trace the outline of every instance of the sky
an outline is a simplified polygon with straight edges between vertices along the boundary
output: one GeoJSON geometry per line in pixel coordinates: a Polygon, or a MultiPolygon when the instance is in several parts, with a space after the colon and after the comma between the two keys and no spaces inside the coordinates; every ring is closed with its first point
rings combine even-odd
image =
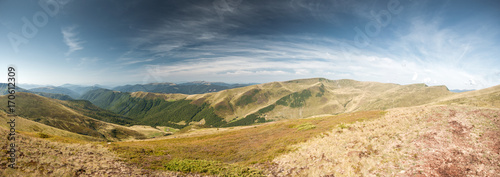
{"type": "Polygon", "coordinates": [[[0,0],[0,51],[1,69],[15,65],[18,83],[61,85],[66,83],[86,85],[106,85],[141,84],[160,82],[172,82],[205,81],[235,83],[261,83],[306,78],[321,77],[329,79],[349,79],[401,84],[424,83],[428,85],[445,85],[450,89],[480,89],[500,84],[500,1],[388,0],[355,1],[351,0],[186,0],[179,1],[159,0],[140,1],[136,0],[0,0]]]}

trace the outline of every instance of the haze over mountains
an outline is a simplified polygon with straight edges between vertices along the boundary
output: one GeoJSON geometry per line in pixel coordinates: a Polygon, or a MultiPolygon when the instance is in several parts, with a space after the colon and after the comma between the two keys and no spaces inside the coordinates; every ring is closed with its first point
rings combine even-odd
{"type": "Polygon", "coordinates": [[[115,87],[111,90],[126,92],[134,92],[141,91],[145,92],[162,93],[170,93],[193,94],[199,94],[211,92],[215,92],[228,89],[247,86],[253,84],[230,84],[219,82],[212,82],[198,81],[194,82],[181,83],[179,84],[164,82],[166,83],[156,83],[144,84],[128,85],[115,87]]]}
{"type": "MultiPolygon", "coordinates": [[[[37,85],[29,84],[18,84],[17,90],[21,92],[26,92],[35,93],[39,95],[62,100],[78,99],[85,93],[89,91],[103,88],[125,92],[135,92],[140,91],[158,93],[171,93],[194,94],[199,94],[211,92],[216,92],[222,90],[241,87],[255,84],[231,84],[220,82],[214,82],[197,81],[193,82],[189,82],[177,84],[168,82],[162,83],[137,84],[133,85],[126,85],[114,87],[103,86],[98,84],[91,86],[86,86],[70,84],[66,84],[59,86],[37,85]],[[29,89],[23,88],[26,85],[29,89]]],[[[6,83],[0,83],[0,95],[4,95],[6,92],[6,83]]]]}

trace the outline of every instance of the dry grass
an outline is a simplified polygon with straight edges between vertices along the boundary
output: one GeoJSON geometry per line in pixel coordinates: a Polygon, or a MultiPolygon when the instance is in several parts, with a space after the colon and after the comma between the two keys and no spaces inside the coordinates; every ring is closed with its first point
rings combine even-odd
{"type": "MultiPolygon", "coordinates": [[[[40,123],[20,117],[16,117],[16,130],[25,132],[29,134],[35,134],[39,132],[45,133],[50,135],[54,137],[60,137],[57,139],[65,139],[68,141],[81,141],[79,140],[88,141],[104,141],[101,139],[89,136],[79,134],[63,130],[56,128],[40,123]],[[26,132],[32,132],[33,133],[28,133],[26,132]]],[[[5,123],[9,121],[9,118],[5,112],[0,111],[0,122],[0,127],[2,127],[6,129],[10,128],[8,124],[5,123]]]]}
{"type": "Polygon", "coordinates": [[[151,138],[162,137],[166,135],[167,133],[164,127],[162,128],[154,128],[150,126],[142,125],[134,125],[126,128],[133,130],[140,133],[145,135],[147,138],[151,138]]]}
{"type": "Polygon", "coordinates": [[[383,118],[345,125],[330,132],[323,138],[319,137],[302,144],[296,146],[297,151],[281,156],[275,159],[276,166],[271,169],[270,173],[275,176],[323,176],[327,175],[342,176],[475,176],[497,176],[500,171],[499,161],[500,157],[498,148],[500,144],[498,133],[500,110],[463,107],[434,106],[391,109],[383,118]]]}
{"type": "Polygon", "coordinates": [[[18,148],[16,154],[18,158],[16,161],[18,168],[12,169],[7,167],[6,149],[9,141],[4,141],[7,137],[7,130],[0,127],[0,137],[2,141],[0,145],[2,152],[0,156],[0,176],[31,176],[35,177],[44,176],[98,176],[171,176],[177,174],[172,172],[145,170],[129,165],[124,162],[113,153],[109,151],[104,147],[95,143],[79,141],[81,143],[66,143],[50,141],[46,139],[37,138],[17,133],[15,144],[18,148]]]}
{"type": "Polygon", "coordinates": [[[145,92],[140,91],[136,92],[132,92],[131,95],[133,97],[139,98],[154,99],[163,99],[167,101],[174,101],[183,99],[187,97],[189,95],[181,94],[169,94],[159,93],[145,92]]]}
{"type": "MultiPolygon", "coordinates": [[[[43,131],[48,128],[53,133],[60,133],[60,130],[64,130],[83,135],[85,135],[104,140],[116,141],[133,138],[144,139],[144,135],[134,131],[127,129],[127,127],[106,122],[85,116],[82,114],[61,104],[60,101],[25,92],[16,93],[16,111],[20,117],[26,119],[44,124],[49,126],[39,126],[27,121],[30,125],[34,125],[37,127],[27,127],[20,124],[19,130],[24,129],[31,129],[35,131],[43,131]],[[59,129],[58,131],[54,129],[59,129]]],[[[1,112],[7,111],[6,104],[0,107],[1,112]]],[[[0,96],[0,101],[3,101],[7,102],[7,96],[0,96]]],[[[6,126],[4,124],[0,126],[6,126]]]]}
{"type": "Polygon", "coordinates": [[[252,126],[232,131],[227,131],[208,135],[152,141],[145,143],[141,141],[135,142],[122,142],[112,143],[109,147],[126,159],[144,168],[163,169],[165,164],[173,159],[200,160],[204,160],[245,166],[249,165],[263,169],[277,156],[292,151],[291,145],[303,142],[316,136],[321,136],[321,133],[328,131],[340,124],[377,118],[383,115],[384,112],[378,111],[366,111],[319,118],[301,119],[267,123],[259,126],[252,126]],[[296,127],[300,127],[300,125],[306,125],[305,129],[298,130],[296,127]]]}
{"type": "MultiPolygon", "coordinates": [[[[261,109],[274,104],[282,98],[294,93],[298,93],[308,89],[313,95],[304,100],[304,106],[293,108],[289,106],[276,105],[274,109],[265,114],[266,119],[276,120],[302,118],[325,114],[336,114],[350,112],[372,110],[382,110],[399,107],[406,107],[426,104],[434,102],[439,99],[447,97],[455,94],[451,92],[444,86],[435,86],[429,87],[424,84],[401,85],[372,82],[363,82],[351,80],[331,80],[320,78],[312,78],[278,82],[274,82],[231,89],[211,93],[191,95],[177,95],[180,99],[184,96],[194,104],[200,105],[204,102],[209,103],[214,108],[217,115],[229,122],[235,119],[240,119],[257,112],[261,109]]],[[[165,99],[176,96],[171,94],[155,94],[143,92],[136,92],[132,94],[137,97],[152,99],[156,98],[165,99]]]]}

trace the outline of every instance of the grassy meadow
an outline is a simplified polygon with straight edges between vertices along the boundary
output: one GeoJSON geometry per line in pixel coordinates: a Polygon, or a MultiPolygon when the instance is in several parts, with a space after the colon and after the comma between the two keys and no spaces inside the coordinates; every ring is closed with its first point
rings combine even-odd
{"type": "Polygon", "coordinates": [[[364,112],[348,113],[335,116],[280,121],[251,126],[247,128],[206,135],[182,138],[177,138],[153,141],[117,142],[106,146],[128,161],[136,164],[144,168],[153,169],[183,169],[182,166],[199,165],[206,166],[206,168],[185,168],[184,172],[192,172],[214,174],[230,174],[234,171],[241,172],[242,175],[254,175],[259,176],[264,173],[261,171],[273,164],[269,163],[279,155],[287,153],[295,150],[289,146],[304,142],[311,138],[318,136],[322,136],[322,133],[332,129],[343,123],[345,124],[373,119],[383,116],[385,112],[381,111],[366,111],[364,112]],[[216,168],[212,166],[223,166],[228,171],[204,171],[210,168],[216,168]],[[250,168],[246,170],[240,170],[246,168],[250,168]]]}
{"type": "MultiPolygon", "coordinates": [[[[19,109],[22,113],[16,119],[19,169],[6,169],[7,159],[4,155],[0,159],[0,176],[497,176],[500,172],[500,87],[461,93],[451,93],[444,87],[428,87],[423,84],[401,85],[343,80],[306,79],[249,86],[205,94],[193,95],[150,94],[145,92],[126,93],[101,91],[95,93],[117,96],[116,105],[131,103],[127,115],[100,108],[87,101],[61,101],[26,93],[19,94],[19,109]],[[155,126],[135,124],[150,118],[154,121],[166,121],[155,126]],[[136,119],[140,113],[146,119],[136,119]],[[154,117],[164,117],[159,120],[154,117]]],[[[0,124],[0,136],[7,139],[7,124],[0,124]]],[[[7,141],[1,141],[2,154],[7,154],[7,141]]],[[[0,121],[7,122],[7,115],[3,110],[0,114],[0,121]]],[[[88,95],[105,101],[114,102],[95,95],[88,95]]]]}

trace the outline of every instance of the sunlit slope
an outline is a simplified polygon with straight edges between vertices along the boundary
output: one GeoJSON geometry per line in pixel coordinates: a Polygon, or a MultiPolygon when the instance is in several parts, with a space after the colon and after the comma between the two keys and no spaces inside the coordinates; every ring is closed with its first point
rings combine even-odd
{"type": "MultiPolygon", "coordinates": [[[[16,153],[16,165],[18,168],[11,168],[7,167],[8,162],[6,156],[7,147],[10,146],[11,141],[0,141],[0,147],[2,147],[2,154],[0,160],[0,176],[9,177],[15,176],[30,177],[56,177],[79,176],[174,176],[178,176],[178,174],[169,172],[140,169],[135,166],[126,163],[116,155],[98,143],[83,141],[76,141],[72,138],[57,139],[51,136],[43,136],[43,139],[38,136],[27,136],[27,133],[17,133],[15,137],[16,153]]],[[[9,130],[0,126],[0,137],[4,138],[8,136],[9,130]]],[[[16,128],[23,129],[26,121],[22,121],[16,128]]],[[[17,121],[23,118],[18,118],[17,121]]],[[[2,117],[0,113],[0,120],[2,117]]],[[[46,127],[42,125],[39,127],[46,127]]]]}
{"type": "Polygon", "coordinates": [[[312,79],[305,79],[282,82],[275,82],[234,89],[227,90],[215,93],[188,96],[189,99],[208,102],[215,108],[216,114],[224,118],[228,121],[243,118],[255,113],[256,116],[268,119],[277,119],[300,118],[326,114],[335,114],[363,110],[381,110],[396,107],[403,107],[419,105],[433,102],[444,96],[455,94],[447,90],[446,86],[439,86],[429,87],[424,84],[402,85],[371,82],[363,82],[351,80],[329,80],[321,78],[314,78],[312,79]]]}
{"type": "Polygon", "coordinates": [[[281,156],[272,161],[278,165],[271,167],[271,176],[498,176],[500,169],[499,163],[500,155],[499,151],[500,143],[499,135],[500,117],[500,111],[496,109],[461,106],[432,105],[391,109],[381,118],[368,121],[346,124],[325,132],[325,136],[315,137],[306,142],[293,146],[297,150],[281,156]]]}
{"type": "Polygon", "coordinates": [[[272,120],[299,118],[328,114],[329,115],[364,110],[383,110],[388,108],[414,106],[430,103],[446,96],[453,95],[445,86],[437,86],[429,87],[424,84],[402,85],[371,82],[363,82],[351,80],[330,80],[322,78],[312,78],[279,82],[275,82],[225,90],[213,93],[191,95],[173,94],[164,94],[141,92],[127,93],[102,89],[89,92],[81,96],[96,105],[122,115],[129,116],[144,124],[168,126],[179,128],[185,127],[191,122],[197,122],[201,121],[210,126],[230,126],[245,125],[272,120]]]}
{"type": "Polygon", "coordinates": [[[459,93],[451,96],[445,97],[441,99],[436,103],[440,104],[463,105],[465,105],[483,107],[485,107],[500,108],[500,84],[499,86],[489,87],[489,88],[473,91],[459,93]]]}
{"type": "Polygon", "coordinates": [[[24,132],[30,132],[34,134],[38,133],[42,133],[46,135],[49,135],[49,137],[55,136],[64,137],[76,140],[98,141],[102,141],[103,139],[98,138],[79,134],[64,130],[56,128],[37,122],[27,119],[18,116],[14,117],[7,116],[6,112],[0,111],[0,121],[4,123],[0,124],[0,127],[2,127],[8,130],[12,127],[9,126],[11,125],[6,123],[12,121],[10,120],[15,118],[15,130],[19,132],[19,131],[24,132]]]}
{"type": "MultiPolygon", "coordinates": [[[[116,140],[132,138],[143,138],[143,135],[136,131],[130,130],[123,126],[118,125],[105,122],[88,117],[80,113],[61,104],[60,101],[28,93],[20,92],[16,94],[15,104],[16,102],[16,113],[21,117],[56,128],[80,134],[108,140],[116,140]]],[[[7,96],[0,96],[0,102],[4,102],[7,103],[7,96]]],[[[3,111],[7,110],[6,104],[0,107],[3,111]]]]}
{"type": "Polygon", "coordinates": [[[189,99],[208,102],[215,108],[216,114],[224,118],[228,121],[235,119],[243,118],[254,113],[267,119],[275,119],[300,118],[326,114],[335,114],[363,110],[381,110],[396,107],[403,107],[419,105],[433,102],[443,97],[454,94],[448,90],[445,86],[439,86],[429,87],[424,84],[402,85],[371,82],[363,82],[351,80],[329,80],[321,78],[314,78],[312,79],[305,79],[282,82],[275,82],[234,89],[227,90],[215,93],[199,95],[193,95],[186,97],[189,99]]]}
{"type": "MultiPolygon", "coordinates": [[[[207,128],[213,130],[213,134],[201,134],[197,136],[185,137],[174,135],[178,137],[160,140],[119,142],[107,145],[112,150],[116,152],[129,161],[145,168],[161,169],[168,166],[179,171],[188,172],[206,173],[223,176],[226,171],[235,168],[253,166],[252,164],[261,165],[265,164],[273,159],[277,156],[294,150],[291,145],[306,141],[311,138],[317,136],[338,126],[347,123],[376,119],[384,115],[385,111],[362,111],[351,113],[307,119],[298,119],[277,121],[259,125],[242,127],[221,131],[216,128],[207,128]],[[221,162],[225,167],[220,170],[212,172],[203,169],[210,169],[212,165],[201,164],[194,159],[200,160],[204,160],[215,163],[221,162]],[[196,166],[196,168],[181,168],[184,166],[196,166]],[[182,163],[178,163],[179,159],[182,163]]],[[[228,176],[246,176],[244,173],[228,176]]]]}

